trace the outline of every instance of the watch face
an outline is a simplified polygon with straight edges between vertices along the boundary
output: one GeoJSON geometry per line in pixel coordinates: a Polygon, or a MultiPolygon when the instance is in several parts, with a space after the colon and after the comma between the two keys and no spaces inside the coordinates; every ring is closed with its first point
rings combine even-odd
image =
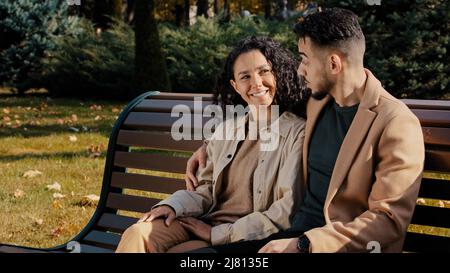
{"type": "Polygon", "coordinates": [[[300,253],[308,253],[309,251],[310,242],[308,238],[304,235],[301,235],[298,240],[297,247],[300,253]]]}

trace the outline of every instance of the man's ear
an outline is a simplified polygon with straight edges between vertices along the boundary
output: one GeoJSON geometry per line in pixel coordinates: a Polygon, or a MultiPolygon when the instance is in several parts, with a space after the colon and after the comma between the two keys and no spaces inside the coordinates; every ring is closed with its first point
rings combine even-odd
{"type": "Polygon", "coordinates": [[[230,81],[231,86],[235,89],[236,93],[237,91],[238,93],[237,86],[236,82],[232,79],[230,81]]]}
{"type": "Polygon", "coordinates": [[[329,67],[331,74],[335,75],[341,72],[343,67],[343,61],[341,57],[337,54],[331,54],[329,57],[329,67]]]}

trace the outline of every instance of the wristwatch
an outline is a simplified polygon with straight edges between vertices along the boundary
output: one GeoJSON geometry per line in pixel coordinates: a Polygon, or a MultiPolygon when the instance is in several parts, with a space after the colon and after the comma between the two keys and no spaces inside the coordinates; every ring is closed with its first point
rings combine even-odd
{"type": "Polygon", "coordinates": [[[309,253],[310,251],[310,242],[307,236],[303,234],[298,238],[297,248],[300,253],[309,253]]]}

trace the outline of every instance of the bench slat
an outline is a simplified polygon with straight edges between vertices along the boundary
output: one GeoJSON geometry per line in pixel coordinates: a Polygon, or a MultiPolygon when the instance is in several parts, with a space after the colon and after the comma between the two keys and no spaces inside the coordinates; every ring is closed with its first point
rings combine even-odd
{"type": "Polygon", "coordinates": [[[0,246],[0,253],[48,253],[47,251],[36,249],[31,249],[19,247],[13,246],[0,246]]]}
{"type": "Polygon", "coordinates": [[[449,172],[450,168],[450,151],[437,150],[427,149],[425,152],[425,170],[432,171],[449,172]]]}
{"type": "Polygon", "coordinates": [[[164,99],[169,100],[167,99],[180,100],[192,100],[194,96],[198,97],[202,97],[202,100],[208,100],[212,101],[214,99],[213,98],[212,94],[200,93],[176,93],[162,92],[158,93],[160,94],[150,96],[149,98],[152,99],[164,99]]]}
{"type": "Polygon", "coordinates": [[[411,252],[450,252],[450,237],[446,237],[424,234],[408,232],[406,236],[405,242],[403,248],[404,251],[411,252]]]}
{"type": "Polygon", "coordinates": [[[138,221],[138,218],[136,218],[125,216],[108,213],[104,213],[97,224],[98,227],[103,228],[107,230],[115,232],[122,233],[129,227],[138,221]]]}
{"type": "Polygon", "coordinates": [[[112,233],[93,230],[84,238],[83,237],[83,242],[87,242],[87,244],[110,249],[115,250],[120,241],[121,237],[120,235],[112,233]]]}
{"type": "Polygon", "coordinates": [[[450,110],[450,101],[440,100],[427,100],[407,99],[402,99],[403,102],[411,109],[424,109],[445,110],[450,110]]]}
{"type": "MultiPolygon", "coordinates": [[[[131,112],[128,116],[122,125],[124,129],[147,130],[152,130],[165,131],[170,132],[173,124],[180,119],[182,115],[173,117],[168,113],[157,113],[135,112],[131,112]]],[[[199,114],[192,114],[190,118],[190,125],[186,125],[186,128],[183,128],[184,132],[199,132],[199,133],[203,132],[203,126],[211,117],[204,117],[199,114]],[[194,126],[194,120],[198,120],[202,122],[198,126],[194,126]]]]}
{"type": "Polygon", "coordinates": [[[114,253],[114,250],[100,247],[90,245],[86,244],[82,244],[80,245],[81,249],[81,253],[114,253]]]}
{"type": "Polygon", "coordinates": [[[149,100],[144,100],[137,105],[133,110],[139,112],[154,112],[171,113],[173,108],[177,105],[181,105],[189,107],[192,113],[203,114],[203,109],[209,105],[212,105],[211,101],[203,101],[197,103],[200,107],[194,109],[195,104],[194,100],[161,100],[147,99],[149,100]]]}
{"type": "Polygon", "coordinates": [[[152,132],[141,131],[121,130],[118,135],[117,144],[125,146],[136,147],[142,147],[163,150],[170,150],[192,152],[196,151],[202,144],[202,140],[191,140],[175,141],[168,132],[164,133],[152,132]]]}
{"type": "Polygon", "coordinates": [[[424,198],[443,200],[450,200],[450,181],[444,180],[439,180],[423,178],[421,182],[421,186],[419,194],[419,197],[424,198]]]}
{"type": "Polygon", "coordinates": [[[167,155],[155,154],[138,153],[132,152],[128,152],[116,151],[115,156],[114,165],[117,166],[122,167],[139,169],[160,171],[169,172],[184,173],[186,168],[187,158],[177,157],[172,157],[167,155]]]}
{"type": "Polygon", "coordinates": [[[424,140],[426,145],[435,145],[450,146],[450,128],[425,127],[422,127],[422,131],[424,136],[424,140]]]}
{"type": "Polygon", "coordinates": [[[411,222],[411,224],[431,226],[437,227],[450,228],[450,209],[446,208],[434,207],[428,206],[416,205],[414,213],[411,222]]]}
{"type": "Polygon", "coordinates": [[[127,195],[115,193],[109,193],[108,196],[106,206],[109,208],[128,211],[144,213],[149,211],[152,207],[160,201],[159,199],[149,198],[138,196],[127,195]]]}
{"type": "Polygon", "coordinates": [[[113,172],[111,184],[113,187],[139,190],[146,191],[162,193],[171,194],[176,191],[181,189],[185,189],[185,181],[180,179],[160,177],[140,174],[125,173],[113,172]]]}
{"type": "Polygon", "coordinates": [[[412,112],[418,117],[420,121],[422,126],[429,127],[450,127],[450,111],[442,110],[438,110],[418,109],[411,109],[412,112]]]}

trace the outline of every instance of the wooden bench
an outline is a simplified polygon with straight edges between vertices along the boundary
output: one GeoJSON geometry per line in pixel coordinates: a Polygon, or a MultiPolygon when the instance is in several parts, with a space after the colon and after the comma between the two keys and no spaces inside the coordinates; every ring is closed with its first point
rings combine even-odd
{"type": "MultiPolygon", "coordinates": [[[[187,105],[196,116],[202,118],[203,124],[207,119],[201,117],[201,109],[194,109],[193,96],[202,97],[203,107],[212,103],[212,97],[208,94],[192,94],[148,92],[133,100],[120,115],[110,137],[99,204],[92,218],[83,230],[70,241],[80,242],[81,252],[114,252],[124,230],[137,221],[138,213],[146,212],[166,194],[170,194],[179,189],[186,188],[183,176],[187,159],[201,144],[202,140],[175,141],[170,137],[171,125],[180,117],[171,117],[172,107],[179,104],[187,105]]],[[[421,120],[426,144],[426,171],[450,174],[450,101],[442,101],[404,100],[421,120]]],[[[450,251],[450,237],[422,234],[409,232],[403,249],[408,252],[450,251]]],[[[417,204],[412,222],[413,224],[443,228],[450,228],[450,208],[434,207],[417,204]]],[[[443,200],[450,200],[450,184],[448,174],[445,179],[423,178],[420,197],[443,200]]],[[[0,244],[0,252],[67,252],[67,243],[50,249],[39,249],[0,244]]],[[[192,123],[192,129],[202,129],[196,128],[192,123]]]]}

